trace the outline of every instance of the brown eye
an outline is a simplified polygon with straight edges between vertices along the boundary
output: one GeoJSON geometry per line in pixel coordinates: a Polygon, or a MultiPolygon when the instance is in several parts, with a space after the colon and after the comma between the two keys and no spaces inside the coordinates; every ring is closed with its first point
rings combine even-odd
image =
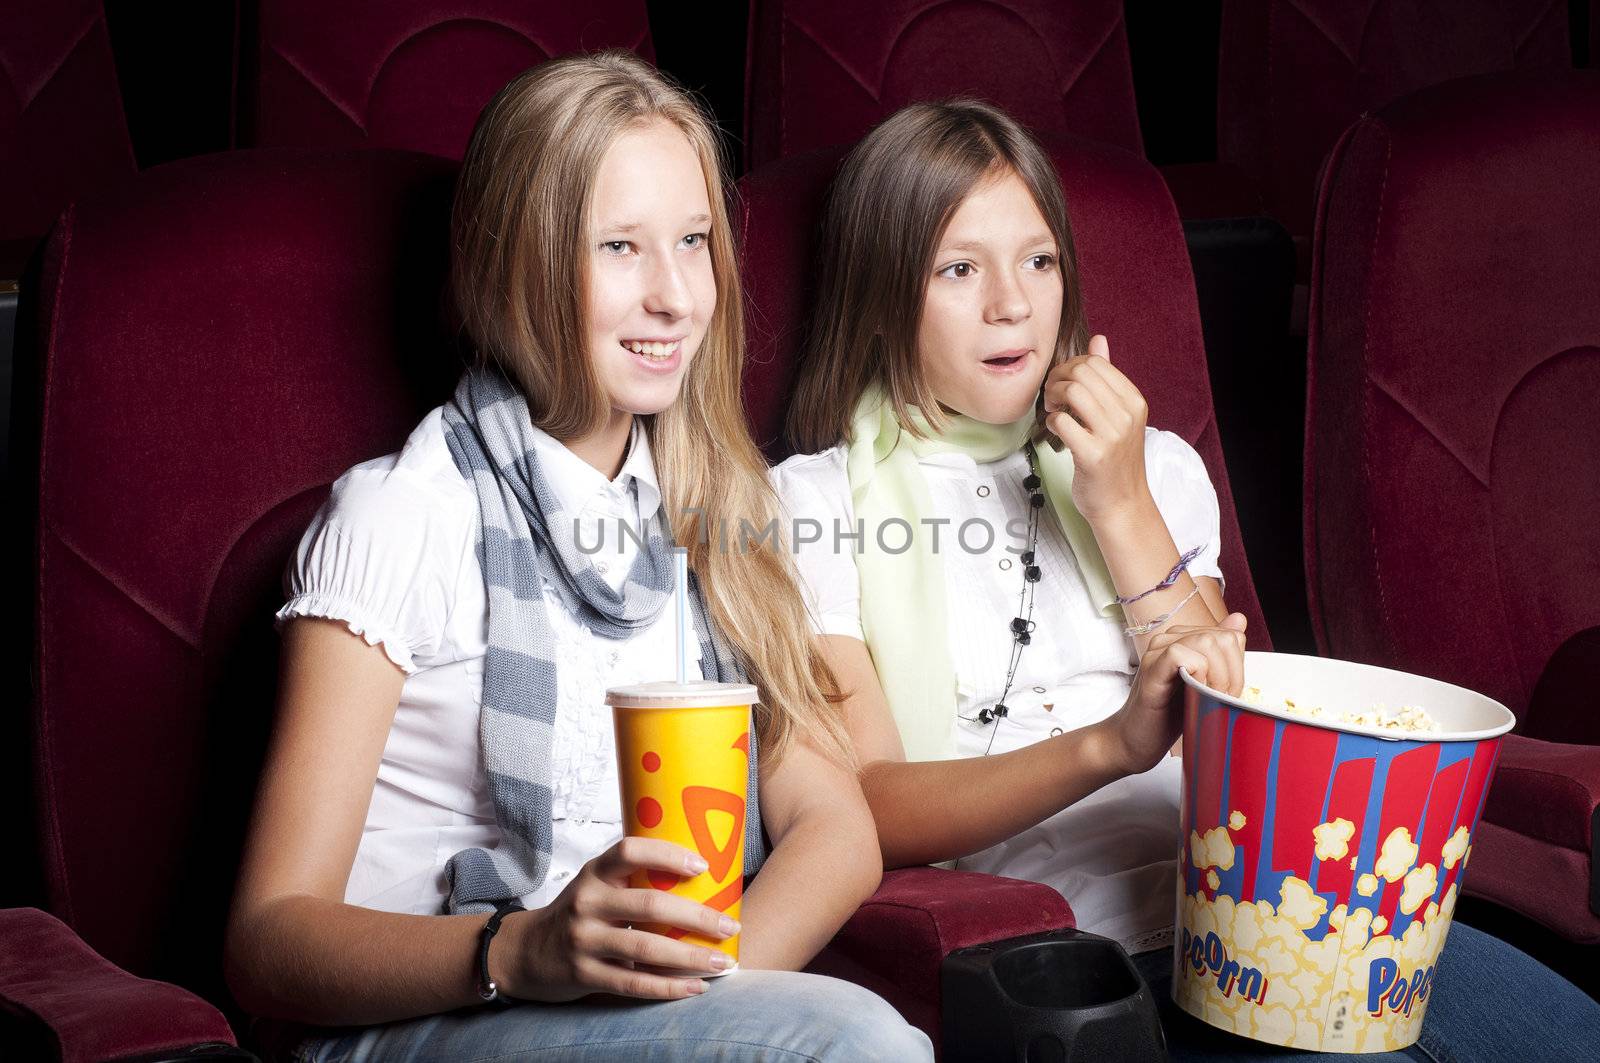
{"type": "Polygon", "coordinates": [[[970,276],[974,269],[971,263],[965,262],[957,262],[940,270],[938,275],[958,279],[970,276]]]}

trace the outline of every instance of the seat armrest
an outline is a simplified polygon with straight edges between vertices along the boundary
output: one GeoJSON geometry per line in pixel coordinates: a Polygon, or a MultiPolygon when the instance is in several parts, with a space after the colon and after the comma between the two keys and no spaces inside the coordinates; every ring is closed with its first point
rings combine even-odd
{"type": "Polygon", "coordinates": [[[7,1042],[25,1036],[29,1045],[46,1046],[64,1063],[97,1063],[105,1060],[149,1058],[206,1045],[231,1048],[237,1044],[234,1034],[222,1012],[195,994],[172,984],[135,977],[101,957],[60,920],[36,908],[0,909],[0,1007],[11,1016],[0,1044],[0,1057],[11,1058],[7,1042]]]}
{"type": "Polygon", "coordinates": [[[1589,870],[1588,897],[1591,914],[1600,915],[1600,746],[1552,742],[1510,734],[1504,737],[1496,773],[1482,816],[1486,821],[1532,839],[1588,855],[1589,870]]]}
{"type": "Polygon", "coordinates": [[[1600,808],[1600,747],[1544,741],[1510,733],[1504,737],[1492,786],[1484,808],[1483,819],[1535,839],[1581,852],[1593,853],[1596,810],[1600,808]]]}
{"type": "Polygon", "coordinates": [[[842,978],[875,991],[938,1043],[940,1035],[941,972],[945,956],[959,948],[1076,925],[1070,907],[1058,891],[1043,884],[978,873],[921,867],[887,871],[879,889],[850,919],[807,970],[842,978]]]}

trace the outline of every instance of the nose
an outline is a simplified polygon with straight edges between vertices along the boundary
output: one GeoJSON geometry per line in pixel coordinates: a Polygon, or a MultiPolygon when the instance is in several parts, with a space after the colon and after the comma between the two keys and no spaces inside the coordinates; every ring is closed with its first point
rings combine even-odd
{"type": "Polygon", "coordinates": [[[990,272],[985,302],[985,322],[992,324],[1016,324],[1027,320],[1031,315],[1031,304],[1014,271],[1002,269],[990,272]]]}
{"type": "Polygon", "coordinates": [[[645,309],[653,315],[660,315],[677,321],[688,316],[693,312],[693,296],[686,277],[674,254],[669,253],[658,257],[649,272],[644,302],[645,309]]]}

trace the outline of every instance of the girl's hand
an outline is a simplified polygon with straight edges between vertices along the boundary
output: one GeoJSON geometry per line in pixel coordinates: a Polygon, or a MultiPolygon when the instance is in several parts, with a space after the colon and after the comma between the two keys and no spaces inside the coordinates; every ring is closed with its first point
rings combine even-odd
{"type": "Polygon", "coordinates": [[[1090,339],[1087,355],[1072,358],[1051,370],[1042,389],[1047,428],[1061,439],[1073,455],[1076,471],[1072,491],[1074,503],[1090,523],[1150,500],[1144,465],[1144,433],[1148,410],[1142,394],[1110,361],[1107,340],[1100,334],[1090,339]]]}
{"type": "Polygon", "coordinates": [[[1123,774],[1138,774],[1154,767],[1182,733],[1183,682],[1177,671],[1186,668],[1193,678],[1227,694],[1237,695],[1243,688],[1246,617],[1232,612],[1216,627],[1176,627],[1156,635],[1143,656],[1129,696],[1123,707],[1105,722],[1112,741],[1111,755],[1123,774]]]}
{"type": "Polygon", "coordinates": [[[515,913],[504,920],[501,935],[511,931],[511,939],[490,950],[498,969],[491,972],[508,997],[550,1002],[571,1000],[596,992],[651,999],[678,999],[703,993],[707,984],[699,978],[665,975],[634,967],[713,972],[725,969],[731,961],[720,951],[675,940],[660,934],[630,928],[630,924],[663,923],[715,939],[726,939],[739,931],[739,924],[725,914],[664,890],[628,888],[627,879],[635,870],[656,870],[687,877],[706,871],[706,861],[687,849],[662,840],[628,837],[588,863],[549,906],[525,913],[515,913]]]}

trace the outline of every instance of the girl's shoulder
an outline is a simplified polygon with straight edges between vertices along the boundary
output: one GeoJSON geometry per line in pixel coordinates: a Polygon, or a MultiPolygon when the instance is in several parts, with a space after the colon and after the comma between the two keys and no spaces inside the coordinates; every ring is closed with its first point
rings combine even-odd
{"type": "Polygon", "coordinates": [[[849,509],[851,496],[846,468],[846,447],[841,444],[815,453],[793,455],[770,470],[769,475],[774,489],[787,509],[797,515],[821,508],[830,511],[849,509]]]}
{"type": "Polygon", "coordinates": [[[441,407],[430,412],[411,433],[400,451],[359,463],[343,473],[333,485],[322,516],[339,526],[403,534],[409,529],[431,528],[436,535],[454,527],[469,532],[478,514],[474,486],[461,475],[446,444],[441,407]]]}
{"type": "Polygon", "coordinates": [[[1154,488],[1158,482],[1178,481],[1192,483],[1197,481],[1210,488],[1209,474],[1201,455],[1184,438],[1170,431],[1147,427],[1145,431],[1145,449],[1147,477],[1154,488]]]}

